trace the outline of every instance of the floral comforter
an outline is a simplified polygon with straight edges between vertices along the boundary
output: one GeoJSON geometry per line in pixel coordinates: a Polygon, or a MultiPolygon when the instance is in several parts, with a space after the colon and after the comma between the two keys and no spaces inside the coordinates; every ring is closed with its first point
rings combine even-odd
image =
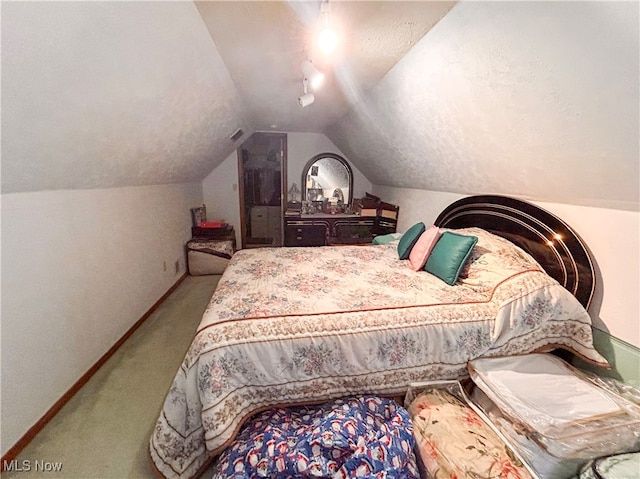
{"type": "Polygon", "coordinates": [[[167,478],[190,478],[202,472],[211,457],[229,445],[245,420],[258,411],[280,405],[316,403],[343,396],[373,393],[380,395],[404,394],[410,382],[440,379],[457,379],[467,376],[466,361],[483,356],[503,356],[564,347],[595,363],[607,363],[592,347],[590,317],[578,301],[552,278],[527,254],[501,238],[474,227],[456,231],[477,236],[478,242],[456,285],[450,286],[428,272],[411,270],[407,260],[398,260],[395,241],[386,245],[295,248],[268,248],[241,250],[232,257],[205,312],[192,343],[170,389],[150,441],[150,456],[157,470],[167,478]]]}
{"type": "Polygon", "coordinates": [[[460,399],[445,389],[433,388],[424,391],[412,402],[408,409],[412,420],[421,464],[427,472],[426,477],[434,479],[467,478],[502,479],[532,479],[532,476],[523,464],[493,430],[481,418],[478,414],[460,399]]]}

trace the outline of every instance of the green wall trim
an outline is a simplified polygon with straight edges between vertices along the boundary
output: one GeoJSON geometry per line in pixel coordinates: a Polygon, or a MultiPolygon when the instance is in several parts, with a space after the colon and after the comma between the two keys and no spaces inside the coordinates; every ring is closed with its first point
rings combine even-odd
{"type": "Polygon", "coordinates": [[[590,365],[578,359],[574,364],[578,367],[594,372],[602,376],[614,377],[636,387],[640,387],[640,349],[601,330],[593,327],[593,339],[594,345],[598,352],[608,360],[612,367],[612,370],[605,370],[590,365]]]}

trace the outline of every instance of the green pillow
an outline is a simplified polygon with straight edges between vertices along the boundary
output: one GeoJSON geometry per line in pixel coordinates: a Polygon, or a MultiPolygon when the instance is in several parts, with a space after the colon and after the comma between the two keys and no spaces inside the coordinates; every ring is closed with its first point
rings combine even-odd
{"type": "Polygon", "coordinates": [[[379,235],[373,238],[372,243],[374,245],[383,245],[393,241],[397,239],[398,238],[397,234],[393,233],[389,234],[383,235],[379,235]]]}
{"type": "Polygon", "coordinates": [[[410,254],[411,250],[421,235],[426,229],[424,222],[420,222],[415,224],[406,231],[403,235],[399,241],[397,250],[400,260],[408,259],[410,254]]]}
{"type": "Polygon", "coordinates": [[[432,251],[425,265],[424,270],[438,277],[450,285],[455,284],[462,269],[478,240],[476,236],[467,236],[445,231],[441,236],[432,251]]]}

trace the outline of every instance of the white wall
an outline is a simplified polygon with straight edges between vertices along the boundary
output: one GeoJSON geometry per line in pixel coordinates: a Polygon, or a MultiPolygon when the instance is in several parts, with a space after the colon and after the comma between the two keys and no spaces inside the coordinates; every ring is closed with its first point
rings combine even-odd
{"type": "Polygon", "coordinates": [[[288,133],[288,159],[287,177],[288,183],[287,192],[294,182],[301,188],[301,181],[302,171],[307,162],[314,156],[320,153],[334,153],[342,156],[349,161],[353,172],[354,186],[353,198],[358,198],[364,196],[365,192],[371,192],[372,184],[349,159],[346,155],[331,142],[324,134],[310,133],[288,133]]]}
{"type": "MultiPolygon", "coordinates": [[[[240,245],[240,222],[237,163],[237,155],[235,152],[230,155],[202,181],[204,203],[207,207],[207,217],[212,220],[222,218],[234,226],[236,232],[237,244],[240,245]]],[[[334,153],[342,156],[349,160],[325,135],[316,133],[287,133],[287,192],[294,182],[301,188],[301,180],[302,170],[307,162],[314,156],[320,153],[334,153]]],[[[350,162],[353,171],[354,181],[354,197],[362,197],[366,191],[371,192],[372,188],[371,182],[350,162]]]]}
{"type": "MultiPolygon", "coordinates": [[[[579,234],[588,246],[596,263],[596,270],[600,272],[590,311],[595,326],[635,346],[640,348],[640,301],[638,293],[640,289],[640,212],[531,201],[539,206],[561,218],[579,234]]],[[[374,192],[389,201],[400,205],[398,231],[404,231],[414,223],[420,221],[431,224],[445,207],[466,195],[380,186],[374,186],[374,192]]]]}
{"type": "Polygon", "coordinates": [[[190,237],[191,218],[189,209],[201,203],[201,184],[192,184],[88,190],[65,190],[1,195],[2,269],[2,357],[2,455],[15,444],[24,434],[185,272],[184,244],[190,237]],[[175,273],[174,261],[179,261],[180,271],[175,273]]]}
{"type": "Polygon", "coordinates": [[[202,181],[203,201],[206,206],[207,212],[207,219],[211,221],[222,219],[234,226],[236,237],[236,243],[239,248],[241,244],[241,236],[238,183],[237,154],[235,150],[202,181]]]}

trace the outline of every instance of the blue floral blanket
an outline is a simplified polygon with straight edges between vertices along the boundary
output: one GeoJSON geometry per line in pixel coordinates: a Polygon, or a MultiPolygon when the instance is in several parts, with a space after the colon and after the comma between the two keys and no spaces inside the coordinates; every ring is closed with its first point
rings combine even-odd
{"type": "Polygon", "coordinates": [[[392,400],[373,396],[361,396],[331,401],[322,406],[282,408],[274,408],[257,415],[245,424],[234,442],[222,454],[217,463],[213,479],[248,479],[259,478],[282,479],[307,477],[324,478],[419,479],[413,450],[414,442],[412,425],[407,411],[392,400]]]}

